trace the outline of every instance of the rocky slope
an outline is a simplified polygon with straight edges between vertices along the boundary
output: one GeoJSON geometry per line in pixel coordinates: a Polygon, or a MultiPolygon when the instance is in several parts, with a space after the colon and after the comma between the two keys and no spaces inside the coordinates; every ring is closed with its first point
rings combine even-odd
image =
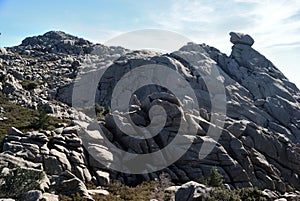
{"type": "MultiPolygon", "coordinates": [[[[43,105],[51,115],[72,120],[72,126],[60,127],[53,131],[37,131],[24,133],[12,127],[4,139],[0,157],[0,165],[11,169],[18,166],[32,168],[46,173],[45,185],[40,190],[53,193],[71,193],[77,190],[90,199],[85,183],[93,181],[100,185],[105,185],[112,180],[119,180],[127,184],[136,184],[146,180],[154,180],[162,172],[168,173],[173,182],[180,184],[208,176],[213,166],[217,168],[230,188],[235,188],[255,186],[261,189],[268,189],[280,193],[300,191],[300,90],[292,83],[266,58],[251,47],[255,41],[248,35],[230,33],[233,45],[231,55],[227,56],[215,48],[202,44],[189,43],[173,53],[164,54],[147,51],[132,51],[119,47],[108,47],[60,32],[49,32],[41,36],[25,38],[21,45],[0,50],[0,89],[11,101],[26,107],[35,108],[39,105],[43,105]],[[97,82],[95,102],[107,108],[111,107],[111,101],[114,88],[127,73],[146,65],[163,65],[180,75],[188,84],[181,89],[184,94],[189,86],[193,89],[196,99],[185,94],[178,98],[168,89],[155,85],[144,86],[141,90],[132,90],[129,85],[120,92],[120,96],[128,90],[132,95],[129,106],[120,101],[115,104],[118,111],[114,110],[99,121],[71,106],[73,101],[74,86],[85,91],[86,87],[81,85],[86,82],[74,81],[81,75],[94,75],[85,81],[97,82]],[[126,157],[111,149],[110,142],[117,149],[138,155],[154,153],[163,149],[173,142],[178,134],[190,147],[178,143],[176,149],[166,150],[161,157],[151,159],[155,161],[167,161],[181,149],[185,149],[175,162],[165,168],[140,174],[129,174],[126,168],[133,167],[124,165],[124,172],[116,171],[117,167],[108,168],[105,164],[114,164],[117,160],[124,164],[130,164],[139,158],[126,157]],[[138,126],[145,128],[140,132],[153,134],[160,131],[154,138],[138,139],[131,136],[122,129],[130,125],[130,119],[138,126]],[[156,105],[160,105],[166,110],[167,120],[151,109],[156,105]],[[153,121],[166,122],[162,128],[148,129],[153,121]],[[23,82],[29,80],[37,83],[34,89],[25,89],[23,82]],[[202,146],[211,145],[212,149],[207,156],[203,151],[202,146]],[[108,67],[100,79],[97,69],[108,67]],[[222,86],[226,96],[225,100],[218,86],[222,86]],[[227,104],[222,109],[222,99],[227,104]],[[129,112],[123,111],[124,107],[130,108],[129,112]],[[96,133],[100,127],[103,135],[96,133]],[[214,73],[214,69],[218,70],[218,77],[214,73]],[[213,135],[220,131],[220,137],[213,135]],[[196,109],[188,106],[197,105],[196,109]],[[100,144],[95,145],[95,138],[100,144]]],[[[150,79],[158,76],[155,71],[147,75],[150,79]]],[[[80,104],[85,107],[92,104],[82,104],[86,97],[81,97],[80,104]]],[[[144,161],[144,168],[152,165],[151,161],[144,161]]]]}

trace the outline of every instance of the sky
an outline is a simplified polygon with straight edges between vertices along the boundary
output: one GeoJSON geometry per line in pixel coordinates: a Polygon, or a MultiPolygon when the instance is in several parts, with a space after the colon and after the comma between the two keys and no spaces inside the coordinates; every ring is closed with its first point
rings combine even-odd
{"type": "Polygon", "coordinates": [[[120,34],[141,29],[162,29],[182,34],[196,43],[205,43],[214,47],[229,55],[232,45],[229,41],[229,32],[233,31],[246,33],[252,36],[255,41],[253,47],[273,62],[286,76],[289,80],[294,82],[300,89],[300,0],[163,0],[91,0],[87,1],[79,0],[43,0],[28,0],[24,1],[14,0],[0,0],[0,47],[7,47],[20,44],[25,37],[43,34],[51,30],[60,30],[89,40],[93,42],[102,43],[120,34]]]}

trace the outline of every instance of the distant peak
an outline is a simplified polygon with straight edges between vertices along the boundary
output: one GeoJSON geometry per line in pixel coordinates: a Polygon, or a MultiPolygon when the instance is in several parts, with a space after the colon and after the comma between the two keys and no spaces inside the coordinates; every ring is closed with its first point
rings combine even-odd
{"type": "Polygon", "coordinates": [[[51,53],[58,53],[75,54],[79,54],[90,53],[92,50],[92,46],[93,44],[89,41],[66,33],[62,31],[49,31],[42,35],[36,36],[28,37],[21,42],[23,43],[19,46],[24,46],[28,49],[33,49],[39,51],[51,53]]]}
{"type": "Polygon", "coordinates": [[[57,42],[65,40],[70,40],[79,41],[79,43],[87,44],[91,44],[92,43],[82,38],[79,38],[75,36],[68,34],[62,31],[49,31],[42,35],[30,37],[28,37],[22,41],[22,45],[33,45],[42,43],[47,41],[52,43],[56,41],[57,42]]]}
{"type": "Polygon", "coordinates": [[[78,38],[69,34],[64,33],[66,32],[60,31],[50,31],[48,32],[47,32],[43,35],[44,37],[55,38],[63,39],[68,38],[78,38]]]}

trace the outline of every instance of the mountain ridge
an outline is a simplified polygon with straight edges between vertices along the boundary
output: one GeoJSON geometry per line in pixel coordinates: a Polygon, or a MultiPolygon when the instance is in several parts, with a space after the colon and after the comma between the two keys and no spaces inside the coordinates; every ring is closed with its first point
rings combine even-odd
{"type": "MultiPolygon", "coordinates": [[[[58,128],[54,131],[40,132],[36,138],[32,137],[34,133],[26,133],[12,129],[4,139],[1,159],[17,166],[10,158],[11,156],[27,161],[28,166],[37,167],[32,163],[36,161],[52,161],[53,168],[47,169],[44,162],[41,163],[49,179],[54,181],[62,171],[71,171],[77,167],[72,154],[80,156],[81,169],[75,171],[73,176],[84,182],[92,181],[93,175],[98,185],[105,185],[111,180],[119,180],[128,184],[136,184],[146,180],[154,180],[162,172],[168,173],[172,180],[180,184],[208,176],[212,168],[216,167],[223,176],[224,182],[232,188],[249,187],[253,186],[283,193],[300,190],[300,92],[296,85],[290,82],[273,63],[251,47],[254,42],[251,36],[232,32],[230,34],[233,45],[231,54],[227,56],[215,48],[204,44],[189,43],[178,50],[171,53],[164,54],[147,51],[133,51],[120,47],[108,47],[90,42],[58,31],[50,31],[43,35],[24,39],[21,45],[1,50],[0,59],[2,80],[0,89],[12,102],[35,109],[40,105],[44,106],[51,115],[66,119],[71,119],[73,127],[58,128]],[[145,154],[152,153],[169,145],[178,131],[180,116],[188,126],[182,136],[189,138],[189,133],[196,127],[198,132],[193,136],[191,146],[178,160],[162,170],[141,175],[129,174],[109,169],[101,164],[101,160],[114,162],[110,157],[111,153],[105,142],[102,147],[92,146],[88,147],[84,146],[86,138],[81,137],[91,135],[95,124],[89,115],[71,107],[73,99],[74,86],[80,87],[84,80],[76,86],[75,78],[82,74],[92,75],[85,80],[97,84],[96,103],[109,109],[114,88],[124,75],[145,65],[162,65],[182,76],[194,90],[199,106],[199,111],[184,112],[184,103],[196,104],[196,100],[182,99],[175,100],[172,93],[163,87],[147,86],[138,91],[131,91],[134,95],[130,102],[130,117],[135,124],[144,127],[151,124],[150,109],[154,104],[161,104],[170,116],[160,133],[152,139],[142,140],[135,139],[120,130],[118,126],[126,127],[129,121],[126,112],[112,111],[96,123],[104,131],[104,135],[119,149],[132,153],[145,154]],[[210,125],[217,126],[217,122],[210,122],[215,114],[211,107],[213,103],[209,96],[218,97],[216,92],[210,92],[206,83],[223,84],[226,95],[226,115],[220,138],[215,142],[208,134],[210,125]],[[203,160],[198,159],[201,146],[207,142],[213,142],[217,144],[203,160]],[[42,140],[45,150],[31,150],[23,142],[35,144],[45,138],[55,139],[54,141],[42,140]],[[22,85],[23,80],[39,81],[38,87],[27,91],[22,85]],[[97,70],[104,66],[108,68],[97,81],[97,70]],[[102,154],[100,161],[88,150],[93,149],[102,154]],[[219,70],[219,77],[214,77],[212,65],[219,70]],[[39,157],[32,157],[21,152],[38,153],[39,157]],[[85,127],[75,125],[77,121],[87,122],[85,127]],[[62,144],[64,148],[56,146],[55,142],[62,144]],[[72,153],[64,149],[73,149],[72,153]],[[205,81],[205,75],[210,82],[205,81]]],[[[131,158],[121,158],[124,163],[131,158]]],[[[157,77],[154,72],[148,77],[157,77]]],[[[123,108],[123,102],[116,105],[123,108]]],[[[83,84],[82,90],[89,88],[83,84]]],[[[118,161],[117,156],[113,160],[118,161]]]]}

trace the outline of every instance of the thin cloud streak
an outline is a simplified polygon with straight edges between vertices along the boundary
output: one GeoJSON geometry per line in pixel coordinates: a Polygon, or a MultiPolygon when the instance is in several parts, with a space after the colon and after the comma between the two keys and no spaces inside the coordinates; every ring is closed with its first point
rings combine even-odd
{"type": "MultiPolygon", "coordinates": [[[[255,40],[254,48],[266,55],[271,60],[276,60],[278,66],[285,66],[283,70],[287,72],[286,57],[281,60],[277,58],[281,47],[284,55],[289,51],[295,55],[295,47],[299,47],[300,41],[300,0],[280,0],[274,1],[268,0],[264,1],[258,0],[241,0],[213,1],[203,0],[199,1],[193,0],[178,0],[172,2],[169,8],[162,13],[153,13],[149,16],[160,28],[177,31],[184,34],[198,43],[206,43],[215,47],[228,54],[232,51],[228,33],[231,31],[241,32],[250,34],[255,40]]],[[[293,58],[294,63],[300,63],[300,57],[293,58]]],[[[291,71],[300,71],[295,69],[295,65],[291,65],[291,71]]],[[[300,86],[300,81],[294,79],[297,85],[300,86]]]]}
{"type": "MultiPolygon", "coordinates": [[[[287,1],[277,0],[279,1],[233,0],[221,3],[217,2],[186,0],[180,0],[173,3],[167,11],[162,14],[153,13],[150,17],[160,26],[167,29],[174,30],[184,33],[188,33],[191,32],[195,34],[199,33],[199,39],[211,40],[210,32],[220,33],[229,32],[229,28],[248,33],[254,36],[260,47],[270,46],[271,44],[295,42],[300,41],[300,34],[293,31],[296,29],[300,29],[300,19],[295,17],[300,13],[300,2],[295,0],[287,1]],[[223,7],[229,8],[231,9],[220,9],[223,7]],[[287,37],[282,37],[283,35],[287,37]]],[[[216,35],[216,37],[221,37],[221,35],[216,35]]]]}

